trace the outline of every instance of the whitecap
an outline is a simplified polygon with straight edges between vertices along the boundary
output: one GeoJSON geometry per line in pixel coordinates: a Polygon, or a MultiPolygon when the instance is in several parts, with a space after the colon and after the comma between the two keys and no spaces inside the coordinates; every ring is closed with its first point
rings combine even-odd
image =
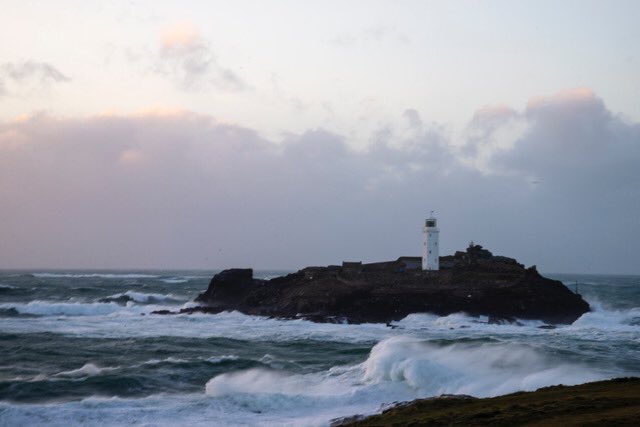
{"type": "Polygon", "coordinates": [[[321,374],[294,375],[274,370],[262,368],[254,368],[246,370],[218,375],[207,382],[205,389],[207,394],[213,397],[219,397],[238,394],[278,394],[298,396],[300,395],[321,397],[326,396],[335,396],[336,391],[348,387],[348,383],[342,383],[341,378],[331,377],[321,374]]]}
{"type": "Polygon", "coordinates": [[[39,278],[92,278],[115,279],[127,279],[150,278],[156,278],[160,276],[151,274],[129,273],[50,273],[33,273],[33,276],[39,278]]]}
{"type": "Polygon", "coordinates": [[[22,314],[29,314],[43,316],[80,316],[103,315],[110,315],[123,309],[117,304],[112,302],[98,303],[72,303],[56,302],[37,300],[26,303],[10,303],[0,304],[0,308],[12,308],[22,314]]]}
{"type": "Polygon", "coordinates": [[[94,376],[99,375],[103,373],[117,370],[120,367],[100,367],[92,363],[85,363],[82,367],[72,370],[60,372],[54,375],[56,377],[83,377],[94,376]]]}
{"type": "Polygon", "coordinates": [[[494,396],[521,390],[530,390],[561,383],[568,385],[607,378],[612,376],[587,366],[560,362],[549,358],[532,347],[510,343],[479,344],[475,343],[440,345],[412,337],[398,336],[382,340],[373,347],[368,357],[363,363],[350,366],[337,366],[323,372],[302,374],[293,374],[276,369],[254,368],[218,375],[210,379],[205,386],[206,393],[211,397],[266,416],[277,415],[288,417],[278,421],[283,424],[304,425],[312,420],[323,425],[341,414],[345,415],[375,413],[389,403],[446,394],[466,394],[481,397],[494,396]]]}
{"type": "Polygon", "coordinates": [[[187,363],[190,361],[189,360],[178,358],[170,357],[166,357],[168,358],[160,359],[151,359],[142,363],[142,365],[156,365],[164,363],[177,364],[187,363]]]}
{"type": "Polygon", "coordinates": [[[184,301],[184,299],[171,294],[145,293],[138,292],[132,291],[127,291],[123,293],[114,294],[103,299],[108,300],[115,300],[123,298],[129,300],[139,303],[164,302],[173,302],[184,301]]]}
{"type": "Polygon", "coordinates": [[[609,309],[604,307],[601,303],[595,301],[590,303],[592,311],[585,313],[571,325],[572,329],[581,329],[586,328],[604,330],[637,330],[639,325],[638,321],[640,318],[640,307],[635,307],[627,309],[609,309]]]}
{"type": "Polygon", "coordinates": [[[124,306],[112,301],[92,302],[62,302],[42,300],[34,300],[27,303],[6,303],[0,304],[0,309],[15,309],[19,314],[32,315],[37,315],[42,322],[21,322],[3,325],[5,331],[12,330],[11,325],[17,328],[16,332],[26,327],[34,331],[52,331],[65,332],[64,328],[71,327],[70,333],[77,331],[90,334],[92,329],[97,328],[111,329],[113,332],[121,327],[131,330],[128,323],[122,323],[121,316],[125,316],[132,321],[143,316],[139,315],[151,313],[152,311],[170,309],[176,306],[149,304],[139,305],[129,300],[124,306]],[[65,317],[68,323],[51,322],[48,318],[52,316],[65,317]],[[75,323],[72,318],[83,318],[75,323]],[[94,324],[90,319],[96,319],[94,324]]]}
{"type": "Polygon", "coordinates": [[[206,359],[205,360],[210,363],[215,364],[217,364],[225,361],[238,360],[239,358],[238,356],[234,355],[223,355],[219,356],[213,356],[206,359]]]}
{"type": "Polygon", "coordinates": [[[561,383],[567,385],[577,384],[607,378],[604,374],[586,366],[564,363],[550,359],[532,347],[513,343],[459,343],[443,346],[439,346],[413,337],[399,336],[384,340],[374,346],[367,360],[362,364],[363,372],[363,381],[370,384],[393,382],[401,383],[423,396],[433,396],[443,394],[467,394],[481,397],[494,396],[520,390],[534,390],[540,387],[561,383]]]}
{"type": "Polygon", "coordinates": [[[189,279],[181,277],[176,277],[172,278],[165,278],[159,279],[163,282],[169,284],[176,284],[185,283],[189,281],[189,279]]]}

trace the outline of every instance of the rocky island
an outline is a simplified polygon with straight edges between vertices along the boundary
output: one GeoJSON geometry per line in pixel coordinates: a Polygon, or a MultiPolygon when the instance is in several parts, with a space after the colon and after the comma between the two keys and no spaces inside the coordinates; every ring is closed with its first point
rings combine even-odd
{"type": "MultiPolygon", "coordinates": [[[[205,292],[195,299],[201,306],[182,309],[178,313],[237,311],[247,314],[291,319],[302,318],[317,322],[386,323],[397,321],[413,313],[430,313],[441,315],[463,312],[473,316],[487,316],[490,322],[512,322],[518,319],[535,319],[554,324],[569,324],[590,310],[588,303],[561,283],[541,276],[535,266],[526,268],[514,259],[493,254],[479,245],[470,244],[466,251],[458,251],[454,255],[439,257],[440,269],[435,271],[421,270],[419,257],[401,257],[394,261],[364,264],[359,262],[345,262],[340,266],[308,267],[288,275],[267,280],[253,278],[253,269],[233,269],[225,270],[214,276],[205,292]]],[[[172,314],[173,312],[164,311],[157,314],[172,314]]]]}

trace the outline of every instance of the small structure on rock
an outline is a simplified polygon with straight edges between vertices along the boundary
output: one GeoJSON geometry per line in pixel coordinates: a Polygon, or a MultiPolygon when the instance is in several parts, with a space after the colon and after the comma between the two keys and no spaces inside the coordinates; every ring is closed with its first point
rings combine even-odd
{"type": "Polygon", "coordinates": [[[415,270],[420,270],[422,267],[422,257],[406,256],[400,256],[397,261],[402,264],[402,271],[415,270]]]}
{"type": "Polygon", "coordinates": [[[437,227],[437,222],[432,210],[430,217],[426,219],[423,231],[424,238],[423,245],[422,270],[435,271],[439,270],[439,247],[438,243],[439,235],[439,230],[437,227]]]}

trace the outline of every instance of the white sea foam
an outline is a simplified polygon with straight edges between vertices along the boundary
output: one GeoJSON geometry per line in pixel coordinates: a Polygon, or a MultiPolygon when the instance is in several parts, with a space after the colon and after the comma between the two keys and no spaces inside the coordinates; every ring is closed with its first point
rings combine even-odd
{"type": "Polygon", "coordinates": [[[182,309],[191,308],[201,306],[201,303],[200,303],[193,301],[189,301],[185,303],[179,308],[182,309]]]}
{"type": "Polygon", "coordinates": [[[147,365],[170,364],[178,364],[189,363],[195,361],[205,361],[213,364],[217,364],[229,360],[237,360],[240,358],[235,355],[222,355],[220,356],[213,356],[208,358],[200,359],[191,359],[191,360],[179,358],[172,357],[168,357],[163,359],[151,359],[144,362],[135,366],[147,365]]]}
{"type": "MultiPolygon", "coordinates": [[[[0,308],[8,309],[12,308],[21,314],[28,314],[42,316],[41,321],[32,323],[16,322],[14,326],[25,326],[29,328],[36,326],[36,332],[39,328],[35,325],[46,328],[47,323],[51,327],[51,331],[57,330],[61,324],[53,323],[45,317],[54,316],[82,317],[86,319],[77,321],[84,325],[82,329],[86,333],[91,327],[90,320],[87,324],[87,318],[102,319],[105,323],[105,327],[108,323],[107,318],[116,319],[121,316],[131,317],[133,315],[137,316],[149,313],[155,310],[169,309],[176,306],[156,305],[138,305],[130,301],[124,306],[118,304],[114,302],[60,302],[41,300],[36,300],[26,303],[6,303],[0,304],[0,308]]],[[[120,327],[125,326],[121,324],[121,320],[116,320],[120,327]]],[[[3,327],[3,330],[10,330],[12,325],[8,325],[9,329],[3,327]]],[[[112,323],[109,327],[114,327],[112,323]]]]}
{"type": "Polygon", "coordinates": [[[156,365],[164,363],[178,364],[190,362],[188,360],[179,358],[169,357],[168,358],[160,359],[153,359],[143,362],[142,365],[156,365]]]}
{"type": "Polygon", "coordinates": [[[116,279],[128,279],[151,278],[156,278],[161,276],[151,274],[129,273],[51,273],[45,272],[47,273],[34,273],[33,276],[39,278],[93,278],[116,279]]]}
{"type": "Polygon", "coordinates": [[[620,310],[604,308],[602,304],[597,302],[591,303],[592,311],[584,314],[568,328],[576,331],[585,330],[609,332],[640,331],[640,307],[636,307],[628,309],[620,310]]]}
{"type": "Polygon", "coordinates": [[[104,303],[72,303],[45,301],[36,300],[25,303],[5,303],[0,305],[1,308],[13,308],[22,314],[30,314],[42,316],[78,316],[101,315],[108,315],[120,311],[122,307],[112,302],[104,303]]]}
{"type": "Polygon", "coordinates": [[[225,361],[234,360],[238,360],[239,358],[238,356],[234,355],[223,355],[221,356],[213,356],[206,359],[206,361],[213,364],[217,364],[222,362],[225,361]]]}
{"type": "Polygon", "coordinates": [[[77,369],[66,371],[61,372],[54,375],[56,377],[85,377],[99,375],[103,373],[117,370],[120,367],[99,367],[92,363],[87,363],[81,367],[77,369]]]}
{"type": "Polygon", "coordinates": [[[552,384],[576,384],[603,378],[607,375],[588,367],[569,364],[550,359],[532,347],[509,343],[460,343],[442,346],[411,337],[399,336],[385,339],[373,347],[367,360],[360,365],[349,368],[335,369],[321,374],[287,375],[277,371],[258,368],[216,376],[207,383],[206,390],[209,395],[216,396],[245,393],[300,394],[319,396],[340,393],[347,395],[362,389],[393,389],[401,392],[402,396],[422,397],[444,394],[468,394],[478,396],[493,396],[520,390],[532,390],[552,384]]]}
{"type": "MultiPolygon", "coordinates": [[[[201,392],[190,394],[163,394],[132,398],[91,397],[68,403],[16,404],[0,401],[0,425],[45,425],[49,426],[88,425],[210,425],[213,419],[219,425],[279,425],[304,426],[327,425],[332,418],[378,412],[382,405],[445,393],[489,396],[560,383],[571,384],[623,375],[637,375],[633,363],[640,337],[640,308],[618,310],[590,301],[595,310],[582,316],[576,323],[541,330],[542,322],[528,321],[505,325],[489,324],[487,317],[475,317],[460,313],[445,316],[414,314],[389,326],[378,324],[344,325],[315,323],[302,320],[287,321],[227,312],[214,315],[202,314],[166,316],[150,315],[151,311],[159,309],[176,310],[180,305],[141,303],[131,299],[127,304],[36,301],[29,303],[4,303],[0,307],[15,307],[18,312],[39,314],[44,317],[22,318],[2,318],[2,333],[53,332],[71,336],[116,338],[173,336],[206,338],[217,337],[245,341],[244,346],[256,340],[290,342],[302,340],[360,343],[364,346],[374,345],[363,363],[335,366],[324,371],[299,374],[287,370],[289,363],[278,363],[280,356],[265,355],[259,360],[267,367],[241,370],[211,377],[201,392]],[[622,358],[618,350],[627,348],[626,365],[615,365],[622,358]],[[606,355],[609,344],[618,349],[606,355]]],[[[177,356],[136,361],[140,365],[174,364],[189,363],[218,363],[239,358],[234,355],[216,355],[213,348],[210,353],[185,360],[177,356]]],[[[78,380],[119,368],[96,366],[96,362],[40,379],[78,380]]],[[[194,306],[194,302],[186,302],[183,307],[194,306]]],[[[166,288],[157,279],[155,284],[166,288]]]]}
{"type": "Polygon", "coordinates": [[[382,341],[372,348],[369,358],[363,364],[364,373],[363,380],[368,383],[399,382],[416,391],[419,395],[466,394],[477,396],[493,396],[520,390],[532,390],[552,384],[576,384],[599,379],[607,376],[586,366],[578,366],[550,359],[532,347],[511,343],[460,343],[444,346],[438,346],[415,338],[400,336],[382,341]]]}
{"type": "Polygon", "coordinates": [[[163,282],[169,284],[175,284],[184,283],[188,282],[189,279],[185,278],[162,278],[164,279],[159,279],[163,282]]]}
{"type": "Polygon", "coordinates": [[[171,294],[145,293],[138,292],[132,291],[125,291],[127,292],[115,294],[108,297],[105,299],[116,299],[126,297],[129,299],[138,303],[163,302],[173,302],[184,301],[184,299],[171,294]]]}
{"type": "Polygon", "coordinates": [[[331,418],[364,412],[369,407],[359,405],[345,406],[336,398],[319,399],[312,397],[299,396],[246,394],[215,398],[201,394],[171,396],[155,395],[138,399],[91,397],[78,401],[59,404],[53,406],[46,404],[13,404],[0,402],[0,424],[7,423],[13,425],[50,426],[86,425],[117,426],[134,424],[160,426],[171,426],[178,425],[201,426],[221,425],[228,426],[326,426],[331,418]]]}
{"type": "Polygon", "coordinates": [[[454,313],[449,315],[443,316],[427,313],[414,313],[397,322],[393,322],[391,326],[407,331],[418,330],[441,331],[465,329],[469,329],[469,333],[476,331],[482,331],[483,333],[493,330],[501,332],[514,331],[523,332],[528,329],[534,331],[545,323],[537,320],[518,320],[514,323],[496,324],[490,324],[487,316],[471,316],[464,313],[454,313]]]}
{"type": "MultiPolygon", "coordinates": [[[[613,376],[581,364],[572,364],[547,356],[532,346],[509,343],[461,343],[442,345],[408,336],[396,336],[381,341],[373,347],[367,359],[361,364],[335,367],[325,371],[305,374],[293,374],[270,369],[256,368],[218,375],[208,381],[203,394],[169,396],[158,395],[135,399],[109,398],[88,398],[81,401],[54,405],[13,404],[0,403],[0,416],[22,425],[44,424],[51,425],[85,424],[116,425],[136,423],[144,425],[208,425],[213,419],[220,425],[279,425],[302,426],[327,425],[331,419],[348,415],[375,413],[389,403],[445,393],[490,396],[556,384],[574,384],[613,376]]],[[[82,367],[82,371],[95,372],[94,368],[82,367]]]]}
{"type": "MultiPolygon", "coordinates": [[[[320,386],[324,387],[327,384],[319,383],[314,383],[309,376],[299,375],[288,375],[277,371],[260,368],[256,368],[243,371],[224,374],[215,377],[206,383],[206,391],[210,396],[217,397],[238,394],[253,394],[257,393],[270,394],[291,394],[295,395],[305,393],[310,393],[316,387],[320,386]]],[[[326,390],[328,394],[331,391],[326,390]]]]}
{"type": "Polygon", "coordinates": [[[318,421],[324,416],[324,422],[341,415],[345,408],[359,408],[359,412],[372,413],[389,402],[446,394],[468,394],[482,397],[499,395],[520,390],[534,390],[540,387],[561,383],[569,385],[606,378],[607,374],[583,365],[573,365],[550,359],[531,347],[507,343],[493,344],[458,344],[439,346],[411,337],[400,336],[387,339],[374,346],[367,360],[359,365],[348,367],[336,367],[325,372],[300,375],[294,375],[262,368],[255,368],[216,376],[206,384],[206,394],[218,399],[227,399],[261,413],[284,412],[291,415],[290,422],[295,425],[303,424],[311,419],[318,421]],[[308,417],[295,419],[303,407],[308,417]]]}
{"type": "MultiPolygon", "coordinates": [[[[124,307],[113,302],[95,303],[63,303],[47,301],[33,301],[29,303],[0,303],[0,308],[15,308],[19,313],[46,316],[68,316],[62,321],[52,322],[45,317],[37,318],[3,319],[3,331],[14,333],[51,332],[92,337],[108,337],[112,338],[154,336],[215,337],[249,340],[263,340],[286,341],[300,339],[347,342],[376,342],[395,335],[408,335],[435,339],[480,338],[513,334],[523,337],[578,337],[583,335],[588,339],[596,333],[608,334],[615,333],[627,335],[629,339],[640,339],[640,326],[632,323],[638,309],[623,311],[612,320],[607,315],[599,312],[587,313],[573,325],[560,325],[555,330],[539,329],[544,323],[537,321],[521,321],[521,325],[513,324],[499,325],[486,323],[486,319],[457,314],[441,317],[429,314],[413,314],[389,326],[382,324],[362,324],[356,325],[317,323],[304,320],[283,320],[247,315],[236,312],[223,312],[215,315],[199,313],[163,316],[149,314],[157,310],[177,310],[177,305],[139,304],[129,301],[124,307]]],[[[188,301],[181,307],[190,307],[197,304],[188,301]]]]}

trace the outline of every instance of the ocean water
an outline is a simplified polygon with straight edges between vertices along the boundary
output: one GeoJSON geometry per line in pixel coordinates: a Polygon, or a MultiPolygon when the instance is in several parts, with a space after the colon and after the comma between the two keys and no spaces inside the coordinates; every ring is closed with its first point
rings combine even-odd
{"type": "MultiPolygon", "coordinates": [[[[571,325],[548,328],[540,321],[523,321],[519,325],[496,325],[461,313],[443,317],[416,313],[394,324],[318,324],[301,320],[278,320],[232,313],[165,316],[150,314],[153,310],[186,307],[205,288],[214,272],[186,271],[114,272],[58,271],[49,272],[1,271],[0,276],[0,426],[128,425],[328,425],[333,418],[377,412],[392,403],[446,393],[491,396],[556,384],[573,384],[622,376],[640,376],[640,276],[550,275],[573,289],[575,284],[594,309],[571,325]]],[[[256,272],[257,277],[271,277],[283,272],[256,272]]]]}

